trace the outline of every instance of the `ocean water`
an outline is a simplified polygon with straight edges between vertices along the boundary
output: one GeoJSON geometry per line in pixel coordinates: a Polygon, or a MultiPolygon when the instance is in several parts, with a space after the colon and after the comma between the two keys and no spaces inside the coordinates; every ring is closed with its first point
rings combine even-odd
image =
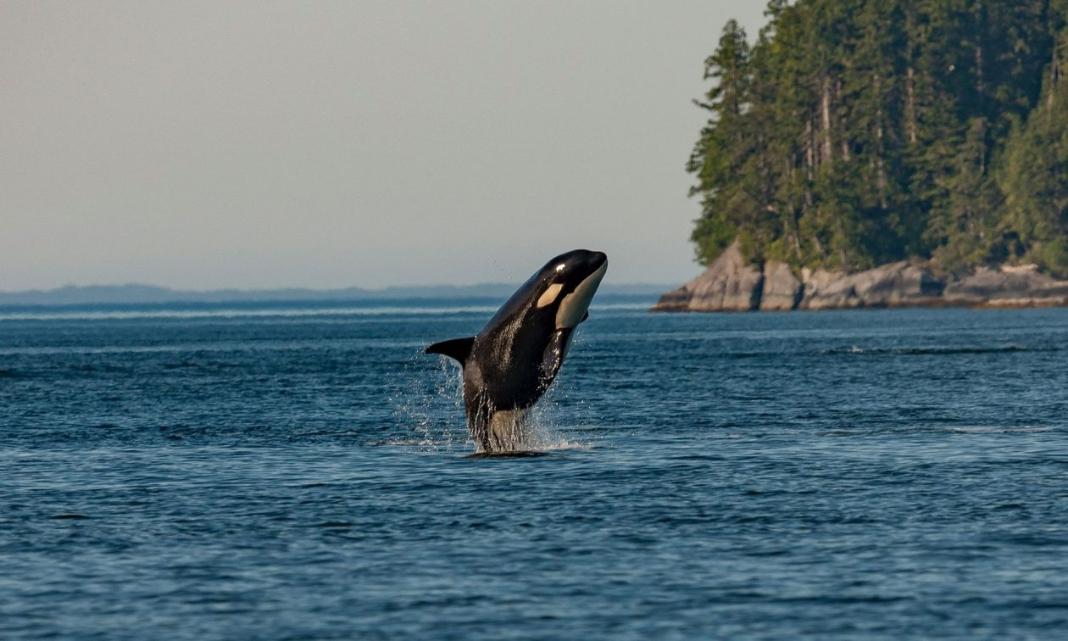
{"type": "Polygon", "coordinates": [[[464,430],[458,367],[419,352],[429,342],[476,332],[494,310],[488,300],[342,305],[0,310],[0,638],[9,639],[834,639],[1058,639],[1068,632],[1068,310],[911,310],[729,315],[658,315],[645,312],[648,301],[599,299],[581,328],[558,381],[535,415],[538,456],[476,458],[464,430]]]}

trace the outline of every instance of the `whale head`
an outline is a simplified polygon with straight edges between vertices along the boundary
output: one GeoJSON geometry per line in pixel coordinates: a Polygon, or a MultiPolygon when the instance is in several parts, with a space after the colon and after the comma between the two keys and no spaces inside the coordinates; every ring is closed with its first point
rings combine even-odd
{"type": "Polygon", "coordinates": [[[555,329],[572,329],[585,318],[589,305],[607,270],[607,256],[602,252],[578,249],[560,255],[550,260],[521,288],[520,292],[529,287],[526,297],[533,302],[536,309],[552,311],[555,329]]]}

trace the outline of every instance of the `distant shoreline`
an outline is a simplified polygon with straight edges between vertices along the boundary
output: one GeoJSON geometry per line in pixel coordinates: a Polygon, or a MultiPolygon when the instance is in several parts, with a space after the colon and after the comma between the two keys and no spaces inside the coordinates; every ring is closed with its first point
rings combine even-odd
{"type": "MultiPolygon", "coordinates": [[[[350,288],[334,289],[289,288],[249,290],[230,289],[208,290],[180,290],[141,284],[119,285],[67,286],[54,289],[0,292],[0,308],[9,309],[107,306],[171,307],[177,305],[211,308],[228,305],[259,306],[302,304],[326,305],[359,303],[470,300],[503,301],[515,291],[516,284],[490,283],[464,286],[398,286],[379,289],[350,288]]],[[[669,286],[661,284],[607,284],[601,288],[600,297],[655,298],[669,286]]]]}

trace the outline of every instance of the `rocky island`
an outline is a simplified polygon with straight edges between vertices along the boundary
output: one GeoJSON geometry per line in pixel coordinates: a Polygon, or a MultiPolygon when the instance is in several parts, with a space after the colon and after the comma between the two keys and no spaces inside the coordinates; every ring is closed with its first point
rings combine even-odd
{"type": "Polygon", "coordinates": [[[675,290],[665,293],[654,307],[654,311],[691,311],[708,312],[773,311],[934,306],[1005,307],[1068,306],[1068,281],[1056,279],[1039,271],[1036,265],[980,267],[967,276],[939,275],[928,263],[921,261],[900,261],[864,271],[848,274],[843,272],[803,268],[798,275],[785,262],[769,261],[762,266],[747,263],[735,242],[717,258],[702,274],[675,290]]]}
{"type": "Polygon", "coordinates": [[[753,39],[734,21],[728,22],[704,68],[711,86],[697,104],[709,114],[686,165],[695,180],[690,192],[702,205],[691,236],[703,274],[662,297],[654,309],[665,311],[738,311],[923,306],[1023,307],[1068,304],[1068,219],[1068,3],[1037,0],[1002,3],[939,0],[844,3],[839,0],[770,1],[769,22],[753,39]]]}

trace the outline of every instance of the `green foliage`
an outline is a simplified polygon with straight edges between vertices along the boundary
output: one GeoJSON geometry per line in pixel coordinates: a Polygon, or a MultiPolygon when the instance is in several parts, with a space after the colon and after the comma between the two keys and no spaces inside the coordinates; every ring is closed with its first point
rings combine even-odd
{"type": "Polygon", "coordinates": [[[1004,162],[998,177],[1005,196],[1004,226],[1018,235],[1027,259],[1058,275],[1068,276],[1068,29],[1062,28],[1056,49],[1050,52],[1051,61],[1046,71],[1046,81],[1039,103],[1026,122],[1013,130],[1006,145],[1004,162]]]}
{"type": "Polygon", "coordinates": [[[963,271],[982,263],[1034,261],[1058,273],[1068,273],[1068,87],[1068,9],[1068,0],[798,0],[771,0],[766,13],[770,20],[751,47],[736,22],[728,22],[705,68],[712,87],[699,105],[711,113],[686,167],[697,178],[691,194],[701,196],[702,213],[692,235],[699,262],[708,263],[737,237],[750,260],[778,259],[801,265],[853,270],[914,256],[933,258],[950,271],[963,271]]]}

